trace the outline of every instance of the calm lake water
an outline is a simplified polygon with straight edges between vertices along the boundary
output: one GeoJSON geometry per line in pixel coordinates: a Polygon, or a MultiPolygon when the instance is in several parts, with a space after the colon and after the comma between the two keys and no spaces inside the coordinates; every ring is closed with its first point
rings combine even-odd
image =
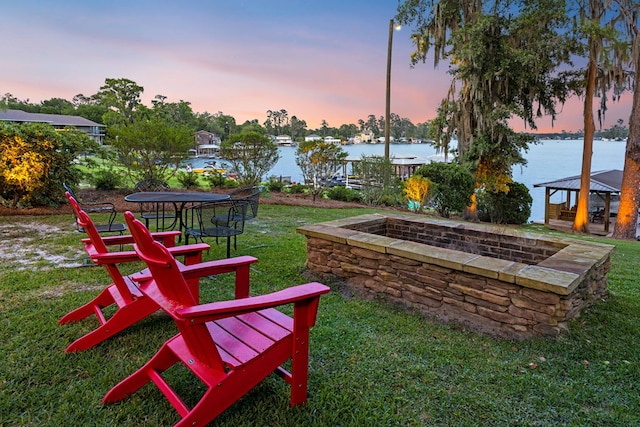
{"type": "MultiPolygon", "coordinates": [[[[544,188],[534,188],[533,185],[575,175],[580,175],[582,158],[582,140],[543,140],[538,144],[532,145],[524,156],[527,160],[527,165],[514,167],[513,172],[513,179],[524,184],[528,187],[533,199],[531,221],[540,222],[544,220],[544,188]]],[[[624,163],[625,141],[594,141],[594,151],[592,159],[592,172],[613,169],[623,169],[624,163]]],[[[300,170],[295,162],[295,147],[279,147],[281,158],[271,171],[267,175],[286,176],[291,177],[292,181],[299,182],[303,179],[300,170]]],[[[427,144],[391,144],[390,150],[391,155],[411,154],[423,157],[428,157],[436,154],[435,149],[427,144]]],[[[384,144],[357,144],[343,147],[352,156],[359,157],[363,155],[384,155],[384,144]]],[[[561,202],[565,196],[564,192],[558,192],[552,198],[552,202],[561,202]]],[[[193,159],[194,167],[200,167],[207,159],[193,159]]]]}

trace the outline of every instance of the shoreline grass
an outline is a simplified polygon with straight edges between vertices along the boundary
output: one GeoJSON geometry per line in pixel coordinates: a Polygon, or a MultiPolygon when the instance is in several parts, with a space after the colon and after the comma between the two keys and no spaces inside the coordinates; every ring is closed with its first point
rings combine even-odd
{"type": "MultiPolygon", "coordinates": [[[[353,299],[339,282],[327,283],[333,291],[321,299],[317,325],[312,329],[308,404],[294,409],[288,407],[288,385],[272,375],[214,421],[211,425],[320,426],[482,426],[619,426],[640,425],[640,290],[640,243],[599,238],[585,238],[616,245],[609,277],[610,298],[593,306],[571,324],[569,332],[556,339],[501,340],[470,332],[456,325],[442,325],[415,313],[382,302],[353,299]]],[[[180,418],[159,392],[148,385],[120,404],[102,405],[101,398],[115,384],[142,364],[177,330],[169,318],[159,312],[90,350],[75,354],[64,354],[64,347],[96,325],[92,318],[62,327],[56,323],[62,315],[93,297],[107,284],[107,274],[101,267],[61,268],[63,262],[81,266],[84,253],[70,215],[39,217],[0,217],[0,236],[10,250],[0,265],[0,408],[0,426],[117,425],[121,426],[172,425],[180,418]],[[39,225],[36,232],[19,224],[39,225]]],[[[304,237],[294,232],[300,225],[376,211],[372,209],[332,209],[263,205],[259,215],[239,238],[235,255],[250,254],[260,259],[252,270],[252,294],[259,294],[313,280],[303,268],[306,257],[304,237]]],[[[202,300],[231,298],[232,277],[226,276],[202,280],[202,300]]],[[[198,396],[197,380],[178,369],[169,376],[193,400],[198,396]]],[[[205,259],[224,258],[225,244],[213,245],[205,259]]],[[[132,273],[142,265],[131,265],[122,270],[132,273]]],[[[528,226],[538,233],[541,227],[528,226]]]]}

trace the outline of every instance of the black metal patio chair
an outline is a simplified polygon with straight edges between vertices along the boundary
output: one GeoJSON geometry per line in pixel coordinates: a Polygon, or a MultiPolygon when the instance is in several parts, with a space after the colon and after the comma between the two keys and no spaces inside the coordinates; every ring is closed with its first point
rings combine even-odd
{"type": "Polygon", "coordinates": [[[226,257],[230,258],[231,237],[234,237],[234,249],[237,250],[236,237],[244,232],[244,228],[249,204],[245,199],[234,200],[232,199],[227,201],[207,203],[200,204],[187,208],[186,218],[190,221],[185,232],[185,242],[188,244],[190,236],[203,242],[205,237],[216,237],[216,244],[219,238],[226,238],[226,257]]]}
{"type": "MultiPolygon", "coordinates": [[[[145,226],[149,229],[153,228],[157,231],[164,231],[173,230],[178,224],[177,208],[175,203],[149,203],[143,202],[139,204],[141,218],[145,221],[145,226]]],[[[139,192],[152,192],[169,191],[170,187],[167,183],[159,179],[151,178],[136,183],[135,190],[139,192]]]]}
{"type": "MultiPolygon", "coordinates": [[[[125,223],[116,223],[115,221],[117,214],[114,203],[108,202],[84,202],[79,199],[69,184],[63,183],[64,188],[78,203],[81,209],[88,214],[109,214],[108,219],[106,224],[102,223],[94,225],[99,233],[117,233],[121,235],[127,230],[125,223]]],[[[83,232],[85,231],[82,227],[78,226],[78,231],[83,232]]],[[[76,216],[76,223],[78,218],[76,216]]]]}

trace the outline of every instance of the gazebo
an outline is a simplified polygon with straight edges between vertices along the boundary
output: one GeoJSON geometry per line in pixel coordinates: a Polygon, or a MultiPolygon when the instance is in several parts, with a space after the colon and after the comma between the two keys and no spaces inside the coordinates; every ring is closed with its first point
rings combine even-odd
{"type": "MultiPolygon", "coordinates": [[[[578,175],[543,183],[534,184],[534,187],[545,187],[545,224],[549,224],[549,219],[558,219],[562,220],[573,221],[575,217],[575,210],[572,206],[576,205],[579,198],[581,176],[578,175]],[[566,191],[567,196],[565,201],[560,203],[554,204],[550,203],[550,197],[558,191],[566,191]],[[575,194],[575,205],[572,205],[572,195],[575,194]]],[[[611,195],[619,195],[622,181],[623,171],[614,169],[609,170],[593,172],[590,177],[590,196],[594,195],[601,199],[604,203],[604,211],[591,212],[591,216],[592,220],[601,215],[604,223],[604,228],[605,232],[609,231],[609,219],[611,215],[611,195]]]]}

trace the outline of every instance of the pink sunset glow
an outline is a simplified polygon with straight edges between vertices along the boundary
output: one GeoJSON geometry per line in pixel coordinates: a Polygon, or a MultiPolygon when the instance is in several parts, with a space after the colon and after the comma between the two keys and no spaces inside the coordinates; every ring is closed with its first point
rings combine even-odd
{"type": "MultiPolygon", "coordinates": [[[[169,102],[188,101],[195,112],[223,113],[235,117],[238,123],[254,119],[264,122],[267,110],[285,109],[289,114],[307,122],[309,128],[318,128],[323,120],[336,127],[366,119],[370,113],[380,118],[384,113],[388,22],[396,14],[396,2],[359,0],[351,2],[337,1],[312,2],[278,1],[209,2],[194,0],[183,2],[132,2],[118,1],[101,4],[90,2],[67,2],[63,5],[30,0],[3,7],[3,23],[0,34],[5,42],[0,45],[0,54],[5,59],[0,74],[0,92],[34,103],[56,97],[70,100],[77,94],[95,94],[107,78],[127,78],[144,87],[143,101],[147,106],[156,95],[165,95],[169,102]]],[[[394,34],[391,111],[417,124],[433,118],[440,102],[447,92],[450,81],[445,65],[435,70],[431,62],[411,68],[409,56],[412,50],[408,29],[394,34]]],[[[565,105],[553,128],[549,119],[540,119],[538,132],[582,130],[582,99],[574,98],[565,105]]],[[[610,127],[620,118],[627,124],[630,113],[631,97],[628,93],[620,103],[610,103],[604,127],[610,127]]],[[[514,129],[525,130],[520,122],[513,121],[514,129]]]]}

